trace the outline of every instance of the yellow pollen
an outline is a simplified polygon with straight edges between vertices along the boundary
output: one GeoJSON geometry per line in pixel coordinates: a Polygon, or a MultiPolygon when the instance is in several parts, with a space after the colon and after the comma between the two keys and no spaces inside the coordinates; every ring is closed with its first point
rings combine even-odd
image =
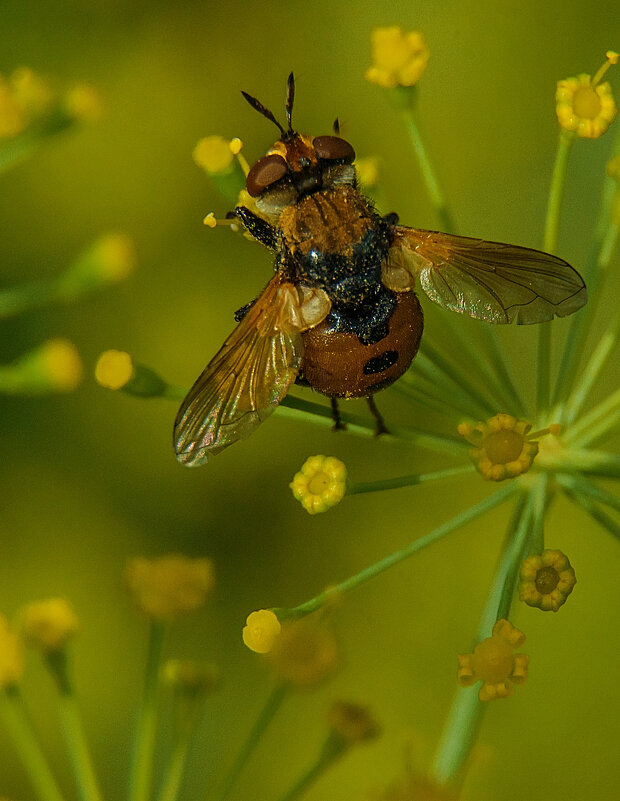
{"type": "Polygon", "coordinates": [[[320,495],[329,487],[330,481],[329,475],[323,471],[319,471],[310,480],[308,484],[308,489],[311,494],[316,495],[320,495]]]}
{"type": "Polygon", "coordinates": [[[489,459],[494,464],[505,464],[517,460],[522,452],[523,444],[523,436],[515,431],[508,429],[502,429],[486,436],[484,443],[484,448],[489,459]]]}
{"type": "Polygon", "coordinates": [[[552,593],[559,583],[560,577],[556,569],[551,566],[545,566],[537,571],[535,579],[535,584],[536,588],[541,594],[546,595],[552,593]]]}
{"type": "Polygon", "coordinates": [[[580,118],[593,120],[597,118],[601,111],[602,107],[600,97],[592,87],[582,87],[576,91],[573,101],[573,107],[576,114],[580,118]]]}

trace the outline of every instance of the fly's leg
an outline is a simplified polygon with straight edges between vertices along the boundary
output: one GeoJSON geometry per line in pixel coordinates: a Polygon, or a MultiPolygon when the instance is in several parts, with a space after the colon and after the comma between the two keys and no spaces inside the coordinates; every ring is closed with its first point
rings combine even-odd
{"type": "Polygon", "coordinates": [[[338,403],[337,398],[333,397],[329,399],[331,400],[332,418],[334,422],[332,431],[346,430],[346,424],[341,420],[340,411],[338,403]]]}
{"type": "Polygon", "coordinates": [[[366,399],[368,406],[375,420],[375,436],[378,436],[382,434],[390,433],[384,422],[383,418],[376,405],[373,396],[367,396],[366,399]]]}
{"type": "Polygon", "coordinates": [[[271,250],[275,250],[277,243],[277,230],[265,220],[255,214],[245,207],[240,206],[235,208],[235,214],[242,222],[246,229],[253,237],[271,250]]]}
{"type": "Polygon", "coordinates": [[[245,317],[247,313],[257,300],[255,299],[236,310],[234,314],[234,318],[236,322],[240,322],[245,317]]]}

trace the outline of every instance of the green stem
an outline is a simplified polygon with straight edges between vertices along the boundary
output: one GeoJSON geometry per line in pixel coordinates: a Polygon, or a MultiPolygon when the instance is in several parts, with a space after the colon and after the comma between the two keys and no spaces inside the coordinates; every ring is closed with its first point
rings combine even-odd
{"type": "MultiPolygon", "coordinates": [[[[557,249],[561,206],[564,190],[569,156],[574,139],[574,134],[562,128],[560,133],[550,189],[545,226],[544,241],[544,250],[550,253],[555,253],[557,249]]],[[[544,323],[539,326],[538,335],[537,408],[537,414],[539,418],[547,412],[549,407],[551,343],[551,327],[549,323],[544,323]]]]}
{"type": "Polygon", "coordinates": [[[293,801],[301,795],[307,788],[311,786],[322,773],[334,762],[338,755],[332,755],[325,748],[316,760],[284,794],[280,797],[279,801],[293,801]]]}
{"type": "Polygon", "coordinates": [[[134,736],[133,752],[129,785],[129,801],[147,801],[150,797],[156,734],[159,675],[165,640],[168,628],[166,624],[161,621],[152,620],[151,623],[143,689],[134,736]]]}
{"type": "Polygon", "coordinates": [[[544,459],[539,459],[540,466],[553,472],[582,472],[588,474],[605,476],[611,478],[620,478],[620,455],[603,451],[572,448],[560,451],[555,457],[551,454],[545,454],[544,459]]]}
{"type": "Polygon", "coordinates": [[[22,700],[21,694],[16,685],[5,688],[0,699],[0,713],[4,725],[15,745],[17,754],[23,765],[34,788],[38,801],[64,801],[63,796],[50,770],[46,759],[36,738],[22,700]]]}
{"type": "Polygon", "coordinates": [[[165,772],[158,801],[175,801],[178,797],[189,748],[194,729],[188,726],[179,734],[165,772]]]}
{"type": "MultiPolygon", "coordinates": [[[[439,785],[446,786],[455,783],[461,773],[477,737],[484,705],[478,700],[478,690],[474,687],[458,689],[451,708],[432,764],[431,775],[439,785]]],[[[525,544],[527,540],[531,500],[518,503],[507,532],[507,544],[494,579],[479,625],[477,638],[478,642],[488,637],[496,620],[507,617],[525,544]]]]}
{"type": "MultiPolygon", "coordinates": [[[[445,435],[429,433],[416,428],[390,425],[389,433],[381,435],[381,441],[394,442],[401,440],[438,452],[463,455],[465,442],[458,438],[445,435]]],[[[333,420],[331,410],[327,407],[289,394],[281,403],[276,412],[278,416],[301,421],[315,423],[329,428],[333,427],[333,420]]],[[[363,418],[341,411],[341,420],[347,424],[347,432],[357,435],[374,438],[376,434],[375,426],[363,418]]]]}
{"type": "Polygon", "coordinates": [[[63,649],[51,651],[47,654],[47,664],[56,682],[58,690],[58,713],[65,742],[75,777],[79,798],[83,801],[102,801],[102,796],[98,783],[83,726],[80,710],[71,679],[68,662],[67,650],[63,649]]]}
{"type": "Polygon", "coordinates": [[[596,440],[604,436],[612,429],[620,424],[620,389],[614,392],[580,419],[566,431],[565,441],[573,446],[580,447],[590,446],[596,440]]]}
{"type": "Polygon", "coordinates": [[[583,476],[576,474],[558,474],[556,477],[557,482],[562,486],[586,496],[591,499],[605,504],[620,512],[620,498],[616,495],[605,490],[587,479],[583,476]]]}
{"type": "Polygon", "coordinates": [[[424,474],[414,474],[402,476],[370,482],[350,482],[347,487],[347,495],[359,494],[413,486],[434,481],[461,476],[467,474],[471,474],[475,469],[472,464],[455,467],[424,474]]]}
{"type": "Polygon", "coordinates": [[[225,801],[228,797],[245,764],[259,742],[265,731],[280,707],[287,693],[288,687],[287,683],[279,683],[274,689],[267,700],[248,736],[243,744],[225,778],[219,793],[215,796],[217,801],[225,801]]]}
{"type": "Polygon", "coordinates": [[[590,392],[612,352],[616,344],[620,327],[620,311],[617,310],[607,330],[601,337],[589,360],[581,374],[579,383],[572,393],[567,402],[563,418],[564,423],[569,426],[578,415],[587,399],[590,392]]]}
{"type": "Polygon", "coordinates": [[[331,587],[308,601],[290,609],[274,609],[280,620],[288,618],[298,618],[317,610],[334,599],[375,577],[397,564],[407,559],[424,548],[455,530],[464,526],[487,512],[504,501],[516,491],[515,484],[509,483],[481,501],[462,512],[427,534],[414,540],[403,548],[394,552],[340,583],[331,587]]]}
{"type": "Polygon", "coordinates": [[[448,233],[456,233],[456,226],[446,202],[435,171],[422,137],[416,117],[416,109],[411,105],[402,110],[405,125],[415,152],[429,197],[439,220],[441,229],[448,233]]]}
{"type": "Polygon", "coordinates": [[[486,394],[479,391],[475,385],[469,378],[465,371],[462,369],[452,360],[445,358],[438,349],[434,347],[428,339],[422,343],[421,352],[428,357],[431,362],[443,373],[445,377],[450,383],[463,391],[482,409],[489,415],[494,414],[497,410],[486,394]]]}
{"type": "Polygon", "coordinates": [[[574,491],[565,485],[562,487],[567,496],[578,506],[586,510],[591,517],[604,528],[610,532],[616,539],[620,540],[620,526],[614,519],[592,502],[588,496],[578,491],[574,491]]]}

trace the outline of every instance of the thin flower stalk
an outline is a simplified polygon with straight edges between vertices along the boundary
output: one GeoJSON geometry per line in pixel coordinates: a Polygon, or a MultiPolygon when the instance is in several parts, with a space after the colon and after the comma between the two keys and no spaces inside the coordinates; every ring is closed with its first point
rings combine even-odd
{"type": "Polygon", "coordinates": [[[57,684],[58,692],[58,714],[65,742],[75,777],[79,798],[83,801],[102,801],[102,796],[85,734],[80,710],[67,664],[67,651],[63,649],[50,651],[47,655],[47,661],[57,684]]]}
{"type": "Polygon", "coordinates": [[[450,390],[441,386],[437,378],[437,370],[420,355],[417,359],[415,368],[409,371],[397,382],[392,386],[391,390],[404,396],[429,405],[447,415],[455,422],[464,417],[484,417],[488,414],[477,407],[455,387],[450,390]]]}
{"type": "Polygon", "coordinates": [[[146,801],[150,798],[157,723],[157,711],[159,692],[159,677],[165,640],[169,626],[160,620],[152,620],[150,624],[149,641],[143,688],[134,736],[133,751],[129,787],[129,801],[146,801]]]}
{"type": "Polygon", "coordinates": [[[517,490],[513,482],[508,484],[444,523],[427,534],[414,540],[403,548],[394,552],[340,583],[331,587],[310,600],[290,609],[274,609],[280,620],[302,617],[321,608],[336,598],[384,572],[395,565],[405,560],[450,533],[466,525],[505,501],[517,490]]]}
{"type": "MultiPolygon", "coordinates": [[[[477,737],[484,705],[480,702],[475,687],[458,689],[447,719],[431,768],[431,777],[441,786],[448,786],[457,782],[477,737]]],[[[507,617],[514,594],[521,560],[529,534],[533,499],[529,496],[518,501],[507,531],[505,550],[492,584],[479,624],[477,640],[487,638],[497,619],[507,617]]]]}
{"type": "Polygon", "coordinates": [[[453,360],[446,357],[427,339],[421,344],[421,351],[437,368],[441,370],[450,383],[465,392],[487,415],[491,415],[496,411],[496,407],[488,394],[479,390],[463,369],[456,364],[453,360]]]}
{"type": "Polygon", "coordinates": [[[617,390],[579,419],[567,430],[565,437],[566,442],[572,446],[579,448],[590,446],[607,435],[614,429],[620,428],[620,389],[617,390]]]}
{"type": "Polygon", "coordinates": [[[573,491],[564,484],[563,490],[569,499],[573,501],[578,506],[584,509],[596,522],[610,533],[617,539],[620,540],[620,524],[591,500],[589,496],[577,490],[573,491]]]}
{"type": "Polygon", "coordinates": [[[402,111],[404,123],[416,156],[429,197],[440,223],[441,229],[448,233],[456,233],[456,226],[446,201],[433,164],[430,158],[419,127],[416,110],[413,104],[408,104],[402,111]]]}
{"type": "Polygon", "coordinates": [[[160,792],[158,796],[158,801],[177,801],[183,778],[190,745],[201,715],[202,704],[176,731],[172,751],[165,769],[160,792]]]}
{"type": "Polygon", "coordinates": [[[585,496],[594,501],[598,501],[620,512],[620,497],[598,486],[583,476],[561,474],[557,476],[557,481],[561,486],[585,496]]]}
{"type": "MultiPolygon", "coordinates": [[[[382,434],[381,439],[387,442],[400,440],[441,453],[460,454],[464,452],[462,441],[455,437],[430,432],[412,427],[396,426],[390,425],[389,433],[382,434]]],[[[275,414],[282,417],[314,423],[329,428],[333,428],[333,419],[331,411],[328,407],[289,394],[280,404],[275,414]]],[[[353,434],[373,439],[376,435],[375,426],[364,418],[341,411],[341,419],[347,426],[347,431],[353,434]]]]}
{"type": "Polygon", "coordinates": [[[475,467],[471,464],[467,464],[461,466],[442,470],[424,474],[415,474],[402,476],[370,482],[348,482],[347,489],[347,495],[361,494],[365,493],[382,491],[433,482],[440,480],[458,477],[475,472],[475,467]]]}
{"type": "Polygon", "coordinates": [[[0,699],[0,713],[4,725],[15,745],[17,753],[26,771],[35,791],[39,801],[66,801],[53,776],[34,732],[18,688],[14,686],[6,689],[0,699]]]}
{"type": "Polygon", "coordinates": [[[563,417],[564,422],[568,427],[573,422],[580,412],[602,370],[606,364],[616,345],[620,328],[620,310],[617,309],[607,329],[602,335],[590,358],[581,374],[579,382],[567,400],[563,417]]]}
{"type": "MultiPolygon", "coordinates": [[[[575,137],[573,133],[562,128],[560,132],[547,207],[544,238],[544,251],[551,253],[555,253],[557,249],[559,230],[561,205],[564,192],[569,157],[575,137]]],[[[548,411],[550,399],[550,367],[552,332],[549,322],[539,325],[538,334],[538,351],[536,406],[538,415],[543,415],[548,411]]]]}
{"type": "Polygon", "coordinates": [[[449,403],[462,413],[472,417],[481,417],[489,416],[494,410],[487,400],[482,404],[479,399],[474,398],[466,389],[462,387],[430,357],[428,352],[424,346],[416,357],[415,367],[404,376],[412,375],[410,380],[414,381],[419,378],[423,379],[431,392],[435,394],[438,399],[448,399],[449,403]]]}
{"type": "Polygon", "coordinates": [[[610,478],[620,478],[620,456],[605,451],[571,448],[562,451],[556,455],[546,454],[540,461],[540,466],[552,472],[563,473],[581,472],[587,474],[604,476],[610,478]]]}
{"type": "Polygon", "coordinates": [[[288,692],[289,687],[287,683],[279,682],[274,688],[268,698],[224,779],[219,791],[215,796],[216,801],[226,801],[249,758],[257,746],[266,730],[278,711],[288,692]]]}
{"type": "MultiPolygon", "coordinates": [[[[557,405],[560,419],[562,412],[559,400],[567,397],[575,382],[579,366],[588,340],[588,336],[609,270],[612,257],[620,237],[619,221],[612,219],[611,212],[613,201],[619,190],[615,181],[608,177],[606,185],[611,191],[604,192],[597,229],[602,228],[604,233],[596,237],[592,249],[592,254],[586,274],[589,298],[587,307],[573,317],[566,339],[558,371],[556,384],[553,397],[553,405],[557,405]]],[[[617,149],[620,153],[620,139],[617,149]]]]}

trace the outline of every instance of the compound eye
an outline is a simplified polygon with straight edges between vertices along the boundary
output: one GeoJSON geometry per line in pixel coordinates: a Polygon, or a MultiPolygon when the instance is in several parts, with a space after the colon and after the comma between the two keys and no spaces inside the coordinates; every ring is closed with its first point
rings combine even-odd
{"type": "Polygon", "coordinates": [[[355,159],[355,152],[352,146],[345,140],[339,137],[330,135],[325,135],[313,138],[313,145],[316,153],[319,158],[329,160],[341,160],[350,163],[355,159]]]}
{"type": "Polygon", "coordinates": [[[283,157],[277,154],[271,154],[260,159],[253,165],[248,174],[246,180],[246,187],[248,192],[252,197],[256,197],[263,193],[266,189],[286,175],[288,171],[288,167],[286,162],[283,157]]]}

